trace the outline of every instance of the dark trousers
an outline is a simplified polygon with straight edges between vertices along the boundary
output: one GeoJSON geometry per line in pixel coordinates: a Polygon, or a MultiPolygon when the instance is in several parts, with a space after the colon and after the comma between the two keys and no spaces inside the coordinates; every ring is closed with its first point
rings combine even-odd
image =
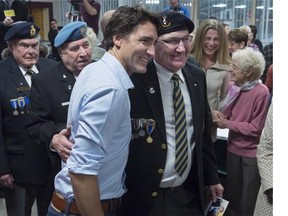
{"type": "Polygon", "coordinates": [[[159,189],[157,198],[155,198],[154,204],[151,211],[149,215],[152,216],[181,216],[187,215],[192,216],[190,215],[197,216],[201,216],[203,215],[201,211],[200,206],[199,199],[193,194],[190,191],[186,190],[180,186],[179,187],[164,189],[159,189]]]}
{"type": "Polygon", "coordinates": [[[227,209],[224,215],[231,216],[248,216],[253,215],[254,210],[260,185],[260,178],[258,170],[257,161],[256,157],[252,158],[238,156],[228,151],[227,156],[227,180],[226,187],[224,193],[224,198],[228,200],[229,204],[227,209]]]}
{"type": "Polygon", "coordinates": [[[37,204],[37,208],[38,216],[46,216],[47,214],[48,207],[50,203],[54,189],[53,182],[48,182],[50,183],[40,185],[24,184],[14,184],[14,188],[10,189],[6,188],[4,191],[5,195],[6,208],[8,216],[16,216],[21,215],[26,216],[30,216],[32,211],[32,207],[36,199],[37,204]]]}

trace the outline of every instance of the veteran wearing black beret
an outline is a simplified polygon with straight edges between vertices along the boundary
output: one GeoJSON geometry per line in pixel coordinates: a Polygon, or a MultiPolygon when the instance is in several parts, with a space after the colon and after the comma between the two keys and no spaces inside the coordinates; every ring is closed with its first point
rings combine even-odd
{"type": "Polygon", "coordinates": [[[8,45],[11,55],[6,59],[0,62],[1,73],[0,86],[0,129],[0,168],[0,182],[4,189],[7,215],[30,215],[34,201],[37,200],[38,215],[46,215],[49,202],[53,192],[53,178],[51,178],[51,166],[47,152],[44,146],[36,143],[32,140],[26,131],[26,125],[28,121],[31,110],[30,98],[31,78],[34,74],[39,73],[57,63],[53,61],[43,58],[39,58],[40,28],[32,22],[20,22],[12,26],[6,33],[4,38],[8,45]]]}
{"type": "Polygon", "coordinates": [[[192,38],[190,34],[194,29],[194,23],[187,17],[179,13],[171,11],[158,13],[160,24],[157,41],[155,45],[155,58],[148,63],[146,74],[133,74],[131,78],[135,87],[130,92],[132,128],[133,135],[130,143],[129,156],[126,168],[126,182],[127,192],[123,198],[119,215],[178,215],[193,215],[197,216],[204,215],[205,210],[204,203],[204,186],[209,186],[214,199],[218,196],[222,196],[223,188],[219,182],[217,171],[215,154],[211,137],[211,127],[210,110],[207,98],[205,75],[201,69],[187,62],[191,47],[192,38]]]}

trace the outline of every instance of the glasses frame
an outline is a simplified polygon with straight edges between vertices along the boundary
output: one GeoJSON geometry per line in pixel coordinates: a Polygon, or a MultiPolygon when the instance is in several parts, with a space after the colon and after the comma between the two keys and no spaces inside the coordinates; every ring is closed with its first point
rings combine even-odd
{"type": "Polygon", "coordinates": [[[168,45],[169,46],[178,47],[181,41],[185,45],[191,45],[193,37],[193,36],[189,34],[189,35],[186,36],[182,38],[176,38],[176,37],[164,39],[157,40],[157,42],[161,42],[168,45]]]}

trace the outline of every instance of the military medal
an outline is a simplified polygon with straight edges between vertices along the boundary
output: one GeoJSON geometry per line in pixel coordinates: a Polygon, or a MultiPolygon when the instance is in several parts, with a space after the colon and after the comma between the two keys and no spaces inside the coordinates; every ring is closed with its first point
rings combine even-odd
{"type": "Polygon", "coordinates": [[[153,138],[151,136],[152,133],[155,128],[155,124],[156,124],[155,120],[151,119],[147,119],[145,123],[146,123],[146,129],[148,136],[146,140],[149,144],[153,142],[153,138]]]}
{"type": "Polygon", "coordinates": [[[22,109],[21,114],[24,114],[24,109],[23,111],[25,104],[25,102],[24,97],[19,97],[18,100],[18,105],[21,109],[21,111],[22,109]]]}
{"type": "Polygon", "coordinates": [[[26,96],[25,95],[24,99],[27,109],[27,113],[29,113],[29,106],[28,106],[30,102],[30,99],[26,96]]]}
{"type": "Polygon", "coordinates": [[[17,110],[17,99],[10,99],[10,103],[13,109],[14,109],[13,114],[14,116],[18,116],[19,114],[17,110]]]}
{"type": "Polygon", "coordinates": [[[145,132],[143,128],[144,128],[145,124],[145,119],[143,118],[141,119],[140,120],[140,130],[138,132],[139,136],[141,137],[145,136],[145,132]]]}

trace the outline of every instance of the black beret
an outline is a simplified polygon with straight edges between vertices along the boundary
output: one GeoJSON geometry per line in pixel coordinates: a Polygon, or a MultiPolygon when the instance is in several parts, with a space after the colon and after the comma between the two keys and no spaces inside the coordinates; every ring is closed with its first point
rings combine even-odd
{"type": "Polygon", "coordinates": [[[18,22],[20,23],[15,23],[6,33],[4,39],[5,41],[9,41],[15,39],[28,39],[35,38],[37,37],[40,30],[40,28],[33,23],[29,22],[18,22]]]}
{"type": "Polygon", "coordinates": [[[55,47],[59,47],[65,43],[66,43],[82,39],[83,38],[87,37],[87,26],[86,22],[78,21],[74,21],[76,22],[72,22],[64,26],[58,33],[55,39],[54,44],[55,47]]]}
{"type": "Polygon", "coordinates": [[[158,36],[172,32],[183,30],[188,30],[189,33],[193,32],[194,28],[194,24],[191,19],[180,13],[173,11],[164,11],[157,14],[160,20],[160,25],[158,31],[158,36]]]}

